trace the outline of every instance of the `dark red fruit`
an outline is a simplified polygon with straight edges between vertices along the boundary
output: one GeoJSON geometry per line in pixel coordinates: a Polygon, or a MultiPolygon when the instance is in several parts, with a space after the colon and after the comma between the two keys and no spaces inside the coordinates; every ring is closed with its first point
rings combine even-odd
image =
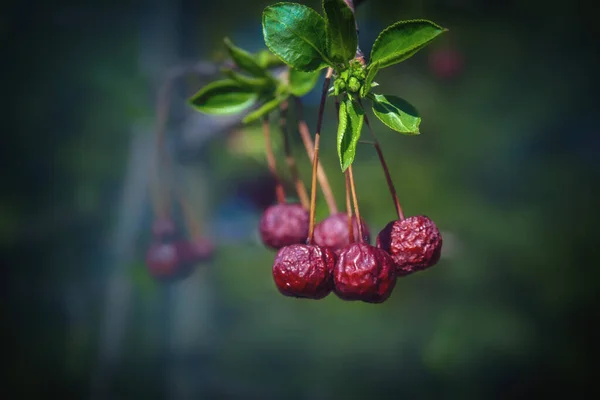
{"type": "Polygon", "coordinates": [[[174,223],[171,219],[167,218],[157,218],[152,225],[152,232],[154,236],[157,240],[167,240],[173,238],[176,234],[176,228],[174,223]]]}
{"type": "Polygon", "coordinates": [[[381,303],[388,299],[395,286],[396,279],[394,262],[387,253],[373,246],[363,243],[355,243],[349,245],[341,251],[334,269],[334,292],[341,298],[345,300],[359,300],[370,303],[381,303]]]}
{"type": "Polygon", "coordinates": [[[276,285],[280,292],[286,296],[302,298],[321,299],[328,295],[331,291],[333,287],[332,275],[335,263],[335,255],[331,249],[315,245],[308,245],[294,244],[280,249],[276,256],[273,267],[273,277],[276,285]]]}
{"type": "Polygon", "coordinates": [[[208,261],[212,258],[214,251],[214,245],[208,238],[197,238],[189,241],[183,241],[178,243],[177,246],[180,261],[184,269],[194,269],[199,263],[208,261]]]}
{"type": "Polygon", "coordinates": [[[195,262],[201,262],[210,260],[213,257],[215,249],[214,243],[210,240],[206,238],[196,238],[188,242],[188,247],[191,254],[190,255],[194,263],[195,262]]]}
{"type": "Polygon", "coordinates": [[[426,216],[420,215],[407,218],[402,221],[398,220],[390,222],[379,234],[376,241],[378,247],[390,254],[396,265],[396,271],[399,276],[403,276],[435,265],[439,260],[441,254],[442,244],[442,237],[434,222],[426,216]]]}
{"type": "Polygon", "coordinates": [[[293,203],[283,203],[271,206],[266,209],[261,217],[260,226],[260,234],[263,242],[266,246],[277,249],[294,244],[306,243],[309,227],[309,212],[299,204],[293,203]]]}
{"type": "Polygon", "coordinates": [[[187,262],[186,255],[189,251],[189,244],[185,241],[178,241],[174,242],[153,242],[146,253],[146,264],[150,273],[154,278],[165,281],[180,279],[187,277],[193,270],[194,263],[187,262]]]}
{"type": "MultiPolygon", "coordinates": [[[[334,252],[339,255],[343,248],[350,244],[348,228],[348,216],[344,213],[335,213],[326,218],[315,226],[314,235],[314,241],[317,245],[331,247],[334,252]]],[[[370,243],[370,232],[364,220],[362,220],[363,238],[363,242],[370,243]]],[[[355,243],[359,241],[357,218],[353,216],[353,235],[355,243]]]]}

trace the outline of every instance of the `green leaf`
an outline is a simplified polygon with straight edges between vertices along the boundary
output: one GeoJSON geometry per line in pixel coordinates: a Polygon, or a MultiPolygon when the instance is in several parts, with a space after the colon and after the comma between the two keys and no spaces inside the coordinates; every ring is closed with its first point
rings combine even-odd
{"type": "Polygon", "coordinates": [[[268,50],[264,49],[256,53],[254,57],[258,64],[263,68],[267,69],[285,65],[280,59],[268,50]]]}
{"type": "Polygon", "coordinates": [[[375,115],[387,126],[391,129],[398,132],[409,135],[416,135],[420,134],[419,127],[421,120],[415,107],[403,99],[395,96],[375,94],[371,93],[369,97],[373,102],[373,110],[375,115]]]}
{"type": "Polygon", "coordinates": [[[446,29],[430,21],[424,20],[409,20],[407,21],[400,21],[388,27],[381,32],[375,42],[372,48],[370,60],[371,64],[378,63],[380,68],[384,68],[400,62],[410,57],[428,44],[439,35],[446,31],[446,29]]]}
{"type": "Polygon", "coordinates": [[[256,101],[258,96],[254,91],[231,80],[220,80],[208,84],[189,99],[189,104],[197,110],[204,113],[220,115],[237,113],[252,106],[256,101]]]}
{"type": "Polygon", "coordinates": [[[321,73],[321,71],[305,72],[290,68],[289,75],[289,82],[290,92],[294,95],[298,97],[303,96],[312,90],[317,82],[321,73]]]}
{"type": "Polygon", "coordinates": [[[360,105],[349,97],[341,102],[339,112],[339,119],[337,137],[337,149],[341,168],[343,173],[351,164],[354,160],[358,141],[360,137],[364,118],[364,111],[360,105]]]}
{"type": "Polygon", "coordinates": [[[287,99],[288,96],[280,96],[270,100],[266,102],[260,107],[256,110],[250,113],[243,119],[243,123],[247,124],[248,123],[253,122],[264,116],[268,114],[279,106],[283,101],[287,99]]]}
{"type": "Polygon", "coordinates": [[[321,69],[332,63],[326,56],[326,22],[317,12],[306,6],[294,3],[279,3],[265,8],[262,18],[263,32],[265,43],[269,49],[285,63],[294,68],[308,72],[321,69]]]}
{"type": "Polygon", "coordinates": [[[266,77],[266,72],[264,68],[260,66],[251,54],[244,50],[234,45],[229,38],[225,37],[224,42],[228,49],[230,55],[237,66],[241,69],[255,76],[262,77],[266,77]]]}
{"type": "Polygon", "coordinates": [[[372,63],[368,66],[367,73],[365,81],[361,90],[360,96],[365,97],[369,94],[372,87],[372,83],[376,75],[379,70],[379,63],[375,62],[377,63],[372,63]]]}
{"type": "Polygon", "coordinates": [[[323,9],[325,13],[327,24],[327,54],[334,62],[347,65],[349,60],[355,58],[358,42],[354,14],[344,0],[323,0],[323,9]]]}
{"type": "Polygon", "coordinates": [[[267,90],[272,87],[274,83],[271,79],[267,78],[263,78],[249,77],[227,68],[224,68],[220,71],[226,76],[239,84],[239,85],[252,90],[258,93],[267,90]]]}

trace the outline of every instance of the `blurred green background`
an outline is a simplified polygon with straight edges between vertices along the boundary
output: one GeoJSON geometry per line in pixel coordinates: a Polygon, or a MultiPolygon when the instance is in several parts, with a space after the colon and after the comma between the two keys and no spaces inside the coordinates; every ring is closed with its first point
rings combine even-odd
{"type": "MultiPolygon", "coordinates": [[[[223,36],[252,51],[262,48],[260,17],[266,1],[128,0],[117,2],[59,0],[52,2],[11,0],[1,5],[3,144],[0,148],[3,176],[0,203],[0,244],[3,255],[3,357],[5,368],[2,398],[172,399],[204,398],[319,399],[390,398],[419,399],[531,398],[565,391],[577,398],[598,390],[592,383],[597,358],[599,277],[596,250],[600,164],[598,113],[598,27],[592,5],[583,2],[440,0],[366,0],[356,9],[361,30],[360,44],[367,55],[378,32],[398,19],[429,18],[451,30],[408,61],[381,72],[377,79],[386,90],[412,102],[422,113],[422,136],[407,137],[392,133],[372,117],[406,213],[429,215],[444,233],[444,253],[437,267],[399,280],[391,299],[380,305],[341,301],[333,295],[319,302],[282,297],[273,285],[270,268],[275,254],[260,245],[255,228],[262,209],[273,201],[272,185],[262,155],[259,128],[245,129],[243,146],[232,146],[231,129],[218,129],[186,108],[184,100],[213,76],[180,81],[176,87],[169,128],[170,148],[178,163],[173,175],[191,198],[205,232],[218,244],[216,258],[184,281],[167,287],[151,280],[143,264],[152,218],[147,192],[148,162],[153,156],[155,93],[168,67],[194,61],[219,61],[224,55],[223,36]]],[[[361,210],[375,234],[395,215],[374,150],[360,146],[355,167],[361,210]]],[[[329,104],[323,134],[322,159],[343,210],[343,180],[335,153],[333,104],[329,104]]],[[[318,92],[304,98],[309,127],[314,130],[318,92]]],[[[297,138],[293,145],[306,183],[311,168],[297,138]]],[[[318,218],[328,215],[323,199],[319,198],[318,218]]],[[[319,1],[304,2],[319,10],[319,1]]]]}

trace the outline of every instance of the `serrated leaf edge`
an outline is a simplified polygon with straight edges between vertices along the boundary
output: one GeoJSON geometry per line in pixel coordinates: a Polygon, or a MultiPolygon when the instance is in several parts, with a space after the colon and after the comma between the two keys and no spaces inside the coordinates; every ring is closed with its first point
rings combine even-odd
{"type": "MultiPolygon", "coordinates": [[[[321,55],[323,62],[327,65],[322,65],[316,68],[312,69],[301,69],[294,66],[286,62],[280,54],[276,51],[270,47],[266,40],[264,40],[266,47],[274,54],[284,63],[289,66],[305,72],[311,72],[323,69],[330,65],[334,64],[318,49],[311,42],[311,46],[321,55]]],[[[272,8],[279,5],[292,5],[301,7],[305,8],[309,10],[324,21],[324,23],[327,23],[323,17],[320,14],[310,7],[301,4],[288,2],[279,2],[266,7],[262,14],[262,23],[263,39],[265,36],[265,13],[267,9],[272,8]]]]}
{"type": "MultiPolygon", "coordinates": [[[[449,31],[448,29],[443,27],[432,21],[424,19],[414,19],[408,20],[398,21],[390,25],[380,32],[372,46],[369,61],[372,60],[373,53],[376,48],[379,41],[384,33],[400,25],[409,24],[407,23],[424,22],[429,23],[441,30],[440,34],[449,31]]],[[[415,46],[410,50],[418,49],[423,46],[415,46]]],[[[380,65],[380,61],[377,61],[380,65]]]]}

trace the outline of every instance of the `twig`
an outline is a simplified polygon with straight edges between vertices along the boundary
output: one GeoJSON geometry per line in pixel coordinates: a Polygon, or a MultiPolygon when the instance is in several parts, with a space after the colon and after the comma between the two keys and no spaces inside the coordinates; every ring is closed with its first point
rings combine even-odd
{"type": "MultiPolygon", "coordinates": [[[[303,106],[301,100],[295,96],[296,109],[298,124],[298,129],[309,159],[312,161],[314,157],[314,144],[312,140],[308,126],[305,121],[303,115],[303,106]]],[[[330,215],[338,212],[336,201],[327,177],[320,161],[317,166],[317,177],[326,202],[327,203],[330,215]]]]}
{"type": "Polygon", "coordinates": [[[387,183],[399,220],[403,220],[404,216],[400,202],[398,198],[397,193],[390,174],[389,169],[386,162],[380,145],[370,124],[368,117],[365,112],[364,119],[370,133],[374,140],[372,144],[375,148],[377,152],[379,159],[381,165],[385,175],[387,183]]]}
{"type": "MultiPolygon", "coordinates": [[[[389,169],[386,162],[380,145],[370,124],[367,114],[365,112],[364,116],[364,120],[373,139],[372,145],[375,147],[383,170],[385,175],[387,184],[394,203],[398,218],[401,220],[405,219],[396,190],[390,175],[389,169]]],[[[365,63],[364,56],[358,45],[357,47],[356,58],[364,64],[365,63]]],[[[344,0],[355,13],[355,5],[359,5],[360,1],[348,0],[344,0]]],[[[356,31],[358,37],[359,31],[358,22],[356,22],[356,31]]],[[[362,107],[362,103],[359,98],[359,105],[362,107]]]]}
{"type": "Polygon", "coordinates": [[[263,118],[263,132],[265,143],[265,153],[267,160],[268,167],[275,182],[276,186],[275,190],[278,203],[282,203],[282,204],[286,202],[285,193],[281,181],[277,172],[276,166],[276,162],[271,143],[270,134],[270,127],[268,115],[263,118]]]}
{"type": "Polygon", "coordinates": [[[213,63],[205,62],[198,62],[188,64],[178,65],[171,68],[166,72],[163,82],[159,88],[157,93],[156,116],[156,150],[157,158],[152,175],[151,182],[151,196],[153,209],[156,217],[163,218],[169,217],[170,209],[170,201],[169,197],[164,190],[160,190],[165,186],[171,187],[166,180],[161,179],[161,167],[165,167],[166,172],[170,169],[171,160],[165,146],[166,125],[167,127],[172,94],[172,89],[176,80],[188,75],[193,74],[204,76],[214,74],[218,69],[213,63]]]}
{"type": "Polygon", "coordinates": [[[287,113],[289,105],[288,100],[285,100],[280,107],[280,127],[283,138],[285,155],[292,179],[295,184],[296,192],[303,207],[309,209],[309,198],[304,184],[300,178],[299,174],[291,148],[290,144],[289,135],[287,128],[287,113]]]}
{"type": "Polygon", "coordinates": [[[354,238],[352,218],[352,206],[351,202],[349,170],[347,169],[345,172],[345,185],[346,203],[347,219],[349,239],[349,243],[354,243],[354,238]]]}
{"type": "Polygon", "coordinates": [[[181,189],[178,192],[178,198],[186,226],[191,239],[197,239],[201,238],[202,232],[200,225],[196,219],[192,208],[188,200],[184,195],[181,189]]]}
{"type": "Polygon", "coordinates": [[[357,222],[359,239],[359,243],[363,243],[363,237],[362,220],[360,215],[358,202],[355,185],[353,174],[352,165],[347,168],[350,185],[354,206],[354,212],[356,216],[357,222]]]}

